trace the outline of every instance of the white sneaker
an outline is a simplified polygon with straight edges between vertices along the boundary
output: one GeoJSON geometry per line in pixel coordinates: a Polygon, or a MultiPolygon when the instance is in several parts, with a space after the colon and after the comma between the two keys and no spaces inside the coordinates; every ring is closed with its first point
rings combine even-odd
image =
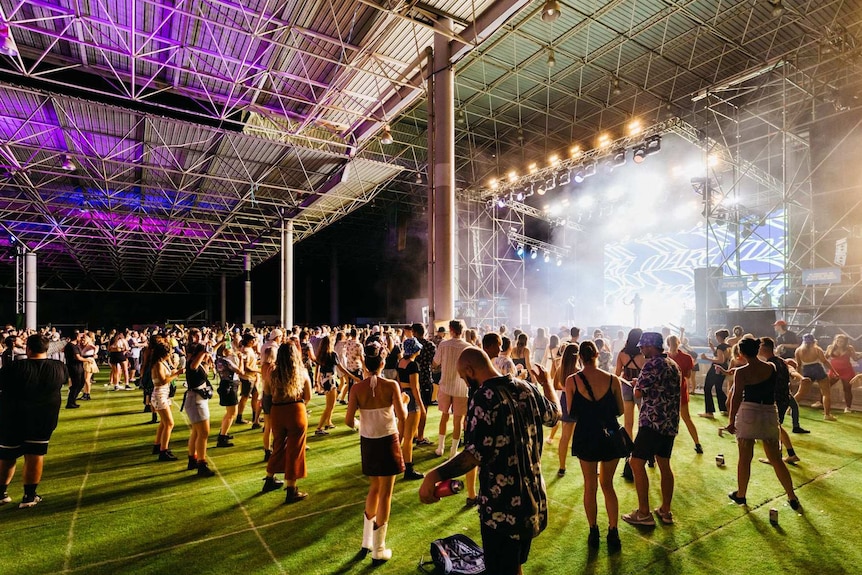
{"type": "Polygon", "coordinates": [[[844,413],[852,413],[852,409],[849,407],[845,407],[844,409],[844,413]]]}
{"type": "Polygon", "coordinates": [[[819,408],[823,407],[823,405],[821,401],[818,401],[812,404],[811,405],[812,408],[819,408]]]}
{"type": "Polygon", "coordinates": [[[436,448],[434,454],[439,457],[443,455],[443,450],[439,448],[436,448]]]}

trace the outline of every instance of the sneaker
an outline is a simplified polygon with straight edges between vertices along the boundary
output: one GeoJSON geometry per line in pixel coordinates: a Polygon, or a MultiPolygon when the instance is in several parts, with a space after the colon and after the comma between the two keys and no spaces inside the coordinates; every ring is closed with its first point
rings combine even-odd
{"type": "Polygon", "coordinates": [[[810,431],[801,427],[797,426],[792,429],[792,433],[799,434],[806,434],[810,433],[810,431]]]}
{"type": "Polygon", "coordinates": [[[721,411],[721,415],[727,417],[729,415],[728,411],[721,411]]]}
{"type": "Polygon", "coordinates": [[[329,435],[329,432],[323,429],[317,429],[314,434],[316,436],[325,436],[329,435]]]}
{"type": "Polygon", "coordinates": [[[251,428],[252,430],[261,429],[262,427],[260,423],[256,422],[252,424],[251,428]]]}
{"type": "Polygon", "coordinates": [[[632,525],[650,526],[654,527],[656,524],[652,514],[648,513],[641,515],[638,509],[636,509],[630,513],[621,516],[624,521],[632,525]]]}
{"type": "Polygon", "coordinates": [[[729,492],[728,496],[732,501],[738,505],[746,505],[747,503],[746,497],[741,497],[737,495],[738,491],[734,491],[730,493],[729,492]]]}
{"type": "Polygon", "coordinates": [[[347,402],[345,400],[339,399],[338,402],[341,405],[347,405],[347,402]]]}
{"type": "Polygon", "coordinates": [[[702,447],[701,444],[697,443],[694,448],[696,453],[699,454],[703,454],[704,452],[702,447]]]}
{"type": "Polygon", "coordinates": [[[127,390],[133,390],[135,389],[134,386],[128,385],[128,384],[122,389],[127,390]]]}
{"type": "Polygon", "coordinates": [[[561,478],[565,476],[567,470],[562,468],[558,470],[557,475],[557,476],[561,478]]]}
{"type": "Polygon", "coordinates": [[[264,485],[261,492],[266,493],[272,491],[278,490],[285,485],[283,481],[277,479],[273,476],[274,477],[264,477],[264,485]]]}
{"type": "Polygon", "coordinates": [[[837,421],[837,417],[836,419],[832,414],[828,414],[824,415],[824,420],[827,421],[837,421]]]}
{"type": "Polygon", "coordinates": [[[474,507],[479,504],[478,503],[478,499],[477,498],[473,498],[467,497],[465,500],[465,507],[469,508],[474,507]]]}
{"type": "Polygon", "coordinates": [[[699,413],[698,416],[704,418],[710,419],[714,419],[715,418],[714,413],[699,413]]]}
{"type": "Polygon", "coordinates": [[[1,497],[0,495],[0,505],[4,505],[12,502],[12,498],[9,496],[7,492],[3,492],[1,497]]]}
{"type": "Polygon", "coordinates": [[[336,426],[333,424],[327,424],[329,425],[325,425],[324,429],[327,430],[334,429],[336,426]]]}
{"type": "Polygon", "coordinates": [[[821,401],[817,401],[811,404],[812,409],[813,408],[822,408],[823,406],[822,402],[821,401]]]}
{"type": "Polygon", "coordinates": [[[64,407],[67,409],[73,409],[78,408],[81,406],[77,404],[68,404],[64,407]]]}
{"type": "Polygon", "coordinates": [[[426,438],[416,439],[416,445],[419,446],[425,446],[432,445],[432,442],[428,439],[426,438]]]}
{"type": "Polygon", "coordinates": [[[771,465],[771,462],[766,458],[762,457],[757,460],[761,463],[771,465]]]}
{"type": "Polygon", "coordinates": [[[117,385],[115,385],[113,389],[114,391],[118,391],[122,389],[121,386],[117,385]]]}
{"type": "Polygon", "coordinates": [[[844,411],[845,414],[852,413],[852,409],[850,407],[846,407],[845,406],[844,411]]]}
{"type": "Polygon", "coordinates": [[[31,497],[24,496],[21,502],[18,507],[19,509],[30,508],[35,506],[44,499],[37,494],[31,497]]]}
{"type": "Polygon", "coordinates": [[[443,450],[439,448],[436,448],[434,452],[436,456],[440,457],[443,456],[443,450]]]}
{"type": "Polygon", "coordinates": [[[794,465],[800,461],[800,459],[797,455],[793,454],[795,455],[789,455],[783,458],[783,461],[788,464],[794,465]]]}
{"type": "Polygon", "coordinates": [[[655,513],[659,518],[662,523],[666,525],[671,525],[674,523],[673,519],[673,515],[671,511],[666,512],[662,512],[660,507],[654,510],[655,513]]]}

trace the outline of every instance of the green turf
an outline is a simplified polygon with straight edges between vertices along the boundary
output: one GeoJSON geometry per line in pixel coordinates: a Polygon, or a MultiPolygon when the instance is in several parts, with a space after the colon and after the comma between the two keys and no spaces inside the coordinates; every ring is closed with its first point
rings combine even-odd
{"type": "MultiPolygon", "coordinates": [[[[450,497],[431,507],[418,503],[418,482],[397,481],[388,541],[394,559],[374,569],[370,560],[354,560],[361,540],[362,506],[368,485],[360,470],[358,436],[343,425],[344,406],[336,406],[336,428],[329,437],[309,439],[309,477],[299,485],[311,494],[305,502],[283,506],[283,492],[260,494],[264,473],[260,432],[234,426],[236,448],[210,449],[211,466],[219,473],[212,479],[198,479],[185,470],[186,421],[175,408],[176,427],[171,445],[179,461],[160,463],[149,453],[156,427],[145,423],[150,416],[141,412],[140,392],[106,392],[100,376],[89,401],[79,410],[63,410],[51,446],[39,491],[46,500],[31,510],[18,510],[15,504],[0,508],[0,521],[8,550],[0,556],[0,574],[76,573],[93,574],[239,573],[256,574],[413,573],[432,539],[461,531],[479,541],[477,512],[463,508],[463,496],[450,497]]],[[[731,504],[725,493],[735,488],[736,447],[732,437],[718,437],[719,421],[695,419],[706,453],[698,456],[686,432],[678,438],[672,463],[676,476],[675,525],[644,530],[621,524],[622,554],[609,557],[603,544],[598,554],[587,554],[587,527],[582,508],[582,481],[577,460],[570,457],[567,476],[557,479],[556,446],[546,450],[543,466],[551,502],[549,528],[534,542],[526,574],[609,573],[818,573],[854,573],[862,563],[862,549],[852,541],[862,508],[861,415],[839,415],[839,423],[823,422],[817,411],[803,407],[803,423],[813,434],[792,436],[802,462],[790,470],[805,512],[800,516],[791,511],[769,466],[754,462],[748,497],[750,510],[731,504]],[[779,508],[779,527],[769,525],[769,507],[779,508]],[[723,452],[728,466],[715,467],[714,455],[723,452]]],[[[637,505],[633,485],[619,479],[616,483],[622,513],[637,505]]],[[[416,449],[416,468],[423,471],[440,462],[430,446],[416,449]]],[[[653,506],[658,505],[658,471],[649,471],[653,506]]],[[[22,493],[20,472],[8,490],[17,503],[22,493]]],[[[435,440],[438,415],[433,407],[429,417],[429,437],[435,440]]],[[[315,426],[323,401],[316,396],[310,420],[315,426]]],[[[605,531],[606,519],[600,494],[599,526],[605,531]]],[[[211,406],[215,422],[224,413],[213,399],[211,406]]],[[[693,411],[700,407],[701,396],[694,396],[693,411]]]]}

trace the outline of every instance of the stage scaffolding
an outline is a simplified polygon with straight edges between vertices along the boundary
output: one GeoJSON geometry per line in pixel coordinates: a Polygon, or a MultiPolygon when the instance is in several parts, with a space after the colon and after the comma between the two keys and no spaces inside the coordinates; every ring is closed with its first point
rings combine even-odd
{"type": "MultiPolygon", "coordinates": [[[[720,87],[708,90],[695,97],[697,128],[682,122],[676,132],[704,150],[705,177],[691,180],[694,190],[703,195],[707,230],[708,266],[714,290],[706,290],[709,329],[727,324],[727,311],[771,310],[800,333],[817,328],[818,336],[842,332],[858,335],[862,322],[862,301],[852,294],[862,283],[860,266],[846,266],[835,248],[827,245],[843,228],[849,236],[854,228],[853,209],[835,216],[828,227],[817,226],[818,192],[813,184],[812,131],[816,122],[849,109],[840,97],[842,87],[859,81],[858,65],[848,66],[839,77],[817,77],[790,60],[779,60],[749,74],[740,83],[726,82],[720,87]],[[812,270],[840,268],[840,282],[812,284],[803,278],[812,270]],[[751,271],[745,260],[753,253],[770,262],[765,270],[751,271]],[[783,238],[774,234],[778,221],[784,228],[783,238]]],[[[842,145],[841,137],[833,137],[819,153],[827,159],[842,145]]]]}

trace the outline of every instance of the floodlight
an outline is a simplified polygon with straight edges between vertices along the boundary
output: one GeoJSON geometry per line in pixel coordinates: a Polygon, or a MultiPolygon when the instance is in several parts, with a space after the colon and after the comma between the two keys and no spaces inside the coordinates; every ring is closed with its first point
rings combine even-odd
{"type": "Polygon", "coordinates": [[[530,258],[532,259],[536,259],[538,255],[538,251],[535,246],[532,246],[530,252],[530,258]]]}
{"type": "Polygon", "coordinates": [[[393,144],[394,140],[391,132],[390,125],[384,126],[382,134],[380,138],[380,143],[384,145],[388,145],[393,144]]]}
{"type": "Polygon", "coordinates": [[[545,251],[544,254],[544,261],[545,263],[549,263],[550,259],[550,253],[547,251],[545,251]]]}
{"type": "Polygon", "coordinates": [[[523,257],[525,249],[524,244],[522,243],[518,243],[517,245],[516,252],[519,257],[523,257]]]}
{"type": "Polygon", "coordinates": [[[17,57],[19,54],[16,44],[7,23],[4,21],[0,21],[0,54],[11,57],[17,57]]]}
{"type": "Polygon", "coordinates": [[[646,144],[639,144],[633,148],[633,159],[634,163],[639,164],[645,160],[647,153],[646,144]]]}
{"type": "Polygon", "coordinates": [[[550,23],[554,22],[559,18],[561,11],[559,3],[555,0],[549,0],[543,5],[541,17],[544,22],[550,23]]]}
{"type": "Polygon", "coordinates": [[[68,172],[76,171],[77,167],[73,160],[67,156],[65,156],[62,164],[61,169],[68,172]]]}

